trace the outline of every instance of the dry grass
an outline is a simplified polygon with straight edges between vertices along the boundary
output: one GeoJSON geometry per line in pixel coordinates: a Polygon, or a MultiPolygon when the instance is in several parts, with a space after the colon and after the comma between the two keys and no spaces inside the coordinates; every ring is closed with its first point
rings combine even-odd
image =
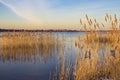
{"type": "Polygon", "coordinates": [[[47,59],[52,58],[56,46],[61,46],[59,45],[60,43],[58,39],[57,41],[55,36],[53,37],[52,35],[54,34],[50,33],[42,33],[42,34],[26,32],[21,32],[9,33],[5,32],[7,33],[2,33],[1,37],[0,38],[0,44],[1,42],[0,46],[1,58],[0,60],[4,62],[7,61],[12,61],[16,62],[15,61],[25,62],[34,61],[35,63],[35,60],[41,60],[37,58],[39,57],[37,56],[42,56],[44,61],[45,61],[46,63],[47,59]]]}
{"type": "Polygon", "coordinates": [[[77,60],[76,61],[74,66],[72,66],[72,68],[63,61],[63,65],[61,68],[62,73],[60,72],[59,74],[61,75],[66,73],[66,69],[69,69],[69,74],[73,74],[71,75],[67,75],[67,78],[62,76],[61,78],[61,76],[56,80],[70,80],[70,79],[71,76],[73,80],[120,80],[120,33],[119,29],[120,25],[120,22],[116,15],[115,14],[113,18],[111,15],[107,14],[105,16],[105,21],[107,25],[106,25],[102,23],[97,23],[99,22],[95,19],[90,19],[86,14],[86,17],[87,23],[83,23],[82,19],[80,19],[80,23],[84,28],[85,32],[86,30],[86,35],[84,39],[82,39],[82,41],[78,39],[78,43],[76,40],[75,43],[75,47],[79,48],[80,49],[84,50],[84,52],[80,52],[80,54],[84,54],[84,56],[78,56],[77,60]],[[100,29],[100,27],[107,27],[105,26],[109,25],[112,31],[104,33],[95,30],[100,29]],[[106,46],[104,45],[108,45],[108,53],[104,53],[104,51],[101,53],[99,51],[101,47],[102,46],[106,46]],[[101,59],[99,55],[100,54],[103,54],[102,59],[103,59],[101,63],[101,59]],[[90,30],[90,33],[87,32],[87,29],[90,30]],[[66,64],[67,68],[65,67],[64,67],[66,64]],[[74,67],[74,71],[73,69],[74,67]],[[69,79],[67,79],[68,77],[69,79]],[[80,44],[81,43],[83,44],[80,44]]]}
{"type": "MultiPolygon", "coordinates": [[[[111,18],[111,16],[109,17],[107,13],[105,17],[105,22],[108,22],[106,23],[111,24],[111,31],[106,33],[98,32],[100,31],[95,31],[97,26],[98,29],[99,27],[98,23],[97,22],[95,18],[95,22],[92,22],[92,20],[88,18],[87,14],[86,17],[86,18],[90,27],[90,33],[87,33],[85,38],[83,40],[84,46],[85,50],[84,48],[85,54],[83,54],[91,57],[84,57],[84,58],[80,60],[79,58],[77,61],[77,63],[74,72],[74,80],[102,80],[106,79],[115,80],[119,80],[120,78],[120,45],[119,47],[120,43],[120,31],[118,30],[119,22],[115,14],[113,21],[111,18]],[[104,57],[103,63],[100,62],[99,53],[100,52],[98,52],[102,45],[106,46],[105,45],[105,44],[109,45],[109,50],[110,50],[108,55],[104,55],[103,57],[104,57]],[[94,26],[91,25],[95,24],[94,25],[94,26]],[[85,51],[86,49],[87,51],[87,52],[85,51]]],[[[106,25],[102,24],[103,27],[106,25]]],[[[103,52],[103,54],[107,54],[105,53],[103,52]]]]}
{"type": "Polygon", "coordinates": [[[50,46],[54,45],[54,42],[52,38],[52,35],[45,34],[39,35],[38,35],[34,33],[22,32],[24,33],[14,33],[8,34],[10,33],[4,33],[2,34],[0,42],[2,43],[1,46],[3,48],[14,48],[12,49],[17,48],[37,48],[39,46],[47,48],[50,46]]]}

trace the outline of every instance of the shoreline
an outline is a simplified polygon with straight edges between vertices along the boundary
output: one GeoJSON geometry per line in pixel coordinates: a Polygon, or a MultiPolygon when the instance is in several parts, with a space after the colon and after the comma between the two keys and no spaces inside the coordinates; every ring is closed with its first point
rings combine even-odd
{"type": "MultiPolygon", "coordinates": [[[[92,32],[88,30],[89,31],[79,30],[65,30],[67,29],[63,30],[50,30],[52,29],[48,30],[31,30],[17,29],[0,29],[0,32],[92,32]]],[[[94,30],[97,32],[105,32],[116,31],[120,31],[120,30],[94,30]]]]}

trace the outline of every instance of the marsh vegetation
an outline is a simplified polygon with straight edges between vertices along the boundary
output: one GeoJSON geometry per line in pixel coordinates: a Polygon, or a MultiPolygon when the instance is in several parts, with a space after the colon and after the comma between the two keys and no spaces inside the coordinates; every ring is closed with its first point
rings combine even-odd
{"type": "Polygon", "coordinates": [[[26,32],[13,32],[15,33],[7,32],[9,33],[5,32],[7,33],[2,33],[0,39],[0,44],[1,42],[0,46],[1,56],[0,60],[3,61],[19,61],[24,62],[29,61],[27,62],[31,61],[31,62],[36,60],[40,60],[40,56],[42,56],[45,62],[46,61],[48,60],[46,59],[53,58],[51,57],[55,54],[53,54],[55,50],[55,47],[58,46],[59,48],[60,44],[59,40],[55,40],[57,39],[56,37],[51,34],[53,33],[44,33],[40,34],[42,33],[26,32]]]}
{"type": "Polygon", "coordinates": [[[69,62],[69,60],[64,59],[64,54],[63,57],[62,65],[58,70],[60,71],[56,72],[56,77],[55,75],[54,80],[120,80],[120,30],[119,32],[120,25],[119,17],[118,19],[115,13],[114,17],[110,16],[112,15],[106,14],[105,16],[105,22],[104,22],[106,25],[100,22],[100,23],[95,19],[90,19],[87,14],[86,17],[86,22],[88,23],[83,23],[83,22],[80,18],[80,24],[83,26],[86,33],[86,35],[82,38],[79,37],[74,43],[76,48],[80,49],[79,50],[77,58],[74,63],[68,64],[69,62]],[[102,28],[108,27],[109,25],[110,30],[107,32],[102,32],[98,30],[102,27],[104,27],[102,28]],[[89,30],[90,32],[87,31],[89,30]],[[107,51],[104,50],[106,49],[107,51]]]}

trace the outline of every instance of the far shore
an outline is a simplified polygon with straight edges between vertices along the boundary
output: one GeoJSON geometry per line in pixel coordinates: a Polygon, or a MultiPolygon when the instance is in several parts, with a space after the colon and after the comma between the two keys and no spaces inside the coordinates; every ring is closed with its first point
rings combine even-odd
{"type": "MultiPolygon", "coordinates": [[[[68,29],[55,30],[51,29],[47,30],[33,30],[19,29],[0,29],[0,32],[91,32],[88,30],[89,31],[81,30],[66,30],[68,29]]],[[[97,32],[109,32],[113,30],[111,30],[94,30],[97,32]]],[[[118,30],[116,31],[120,31],[120,30],[118,30]]]]}

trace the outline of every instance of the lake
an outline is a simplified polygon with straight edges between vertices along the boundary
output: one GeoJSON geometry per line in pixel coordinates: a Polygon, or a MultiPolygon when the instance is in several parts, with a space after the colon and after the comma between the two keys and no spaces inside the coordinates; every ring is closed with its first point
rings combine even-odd
{"type": "MultiPolygon", "coordinates": [[[[3,80],[53,80],[53,78],[57,78],[61,70],[60,68],[63,66],[63,62],[65,58],[66,63],[64,63],[64,64],[73,66],[71,71],[74,69],[76,60],[80,54],[80,58],[82,59],[86,50],[89,50],[89,46],[86,45],[88,44],[84,44],[85,49],[80,46],[80,45],[84,43],[82,41],[86,34],[85,32],[1,32],[0,35],[0,79],[3,80]]],[[[109,48],[110,49],[108,44],[95,44],[97,43],[90,45],[92,54],[95,51],[96,47],[93,47],[97,45],[98,45],[99,49],[97,54],[99,55],[99,60],[102,65],[104,64],[104,59],[106,58],[103,56],[110,52],[109,48]]],[[[70,79],[73,80],[73,74],[69,74],[71,75],[70,79]]],[[[69,72],[72,73],[74,73],[73,72],[69,72]]]]}
{"type": "MultiPolygon", "coordinates": [[[[0,48],[0,79],[3,80],[49,80],[50,74],[51,72],[51,74],[56,71],[56,69],[57,63],[61,61],[59,56],[62,52],[62,45],[65,45],[65,48],[64,53],[66,58],[70,58],[71,62],[74,62],[74,60],[76,57],[79,51],[78,49],[74,47],[74,40],[78,38],[79,37],[84,37],[85,35],[85,33],[83,32],[55,32],[53,33],[47,33],[49,37],[49,34],[52,34],[52,37],[56,37],[56,39],[59,38],[59,43],[57,41],[55,44],[54,49],[50,47],[47,48],[49,49],[43,49],[37,50],[39,49],[34,48],[34,46],[31,48],[23,47],[25,48],[20,47],[16,48],[12,47],[13,48],[9,47],[9,46],[15,43],[16,42],[12,42],[12,44],[9,43],[10,40],[14,39],[16,39],[12,36],[8,38],[13,38],[8,41],[7,40],[3,42],[0,43],[1,45],[0,46],[6,46],[1,44],[3,43],[9,44],[7,46],[6,48],[0,48]],[[61,45],[56,45],[59,44],[60,44],[61,45]]],[[[4,34],[4,36],[10,34],[14,34],[16,33],[8,32],[10,33],[4,32],[2,33],[0,33],[0,40],[2,40],[4,34]]],[[[44,38],[44,34],[47,34],[43,32],[37,32],[35,33],[37,36],[42,35],[44,38]]],[[[17,40],[18,42],[20,41],[18,40],[17,40]]],[[[40,48],[39,46],[38,48],[40,48]]]]}

